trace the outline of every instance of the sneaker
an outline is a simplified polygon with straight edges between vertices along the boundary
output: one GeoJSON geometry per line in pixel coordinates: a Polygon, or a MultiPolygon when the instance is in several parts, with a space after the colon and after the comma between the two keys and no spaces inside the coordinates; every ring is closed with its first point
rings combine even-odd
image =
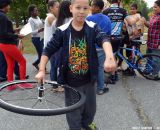
{"type": "Polygon", "coordinates": [[[9,91],[12,91],[16,89],[17,88],[19,87],[16,85],[10,85],[12,86],[8,86],[6,89],[9,91]]]}
{"type": "Polygon", "coordinates": [[[39,70],[39,66],[33,63],[31,64],[38,70],[39,70]]]}
{"type": "Polygon", "coordinates": [[[33,84],[27,83],[23,83],[25,84],[20,84],[18,85],[20,89],[21,88],[26,89],[30,89],[34,88],[33,84]]]}
{"type": "Polygon", "coordinates": [[[56,92],[64,92],[64,88],[60,86],[56,87],[53,87],[51,90],[51,91],[56,92]]]}
{"type": "Polygon", "coordinates": [[[109,91],[109,89],[110,88],[106,87],[102,90],[98,90],[97,93],[97,95],[103,95],[105,93],[109,91]]]}
{"type": "Polygon", "coordinates": [[[88,125],[88,127],[81,130],[98,130],[98,128],[97,128],[95,123],[90,123],[92,124],[88,125]]]}
{"type": "Polygon", "coordinates": [[[135,71],[133,69],[127,68],[127,69],[123,71],[123,75],[128,76],[135,76],[135,71]]]}
{"type": "Polygon", "coordinates": [[[116,83],[115,76],[114,75],[110,75],[105,82],[107,84],[115,84],[116,83]]]}

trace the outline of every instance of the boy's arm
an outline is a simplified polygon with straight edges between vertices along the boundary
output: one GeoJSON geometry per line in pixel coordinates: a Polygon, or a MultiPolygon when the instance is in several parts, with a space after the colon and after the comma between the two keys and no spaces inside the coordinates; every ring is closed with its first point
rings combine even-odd
{"type": "Polygon", "coordinates": [[[109,43],[111,42],[104,42],[103,45],[102,44],[106,57],[104,64],[104,70],[107,72],[114,72],[115,71],[117,67],[114,57],[111,44],[109,43]]]}
{"type": "Polygon", "coordinates": [[[55,33],[54,33],[52,38],[51,39],[47,44],[47,45],[43,51],[43,53],[41,57],[40,65],[38,74],[35,76],[35,77],[38,82],[39,83],[43,83],[44,81],[45,75],[45,71],[46,65],[51,55],[53,55],[58,49],[59,51],[59,49],[62,45],[62,37],[63,37],[61,32],[58,28],[55,33]]]}
{"type": "Polygon", "coordinates": [[[104,50],[106,57],[106,59],[104,63],[104,68],[106,72],[112,72],[116,70],[116,64],[113,53],[112,48],[110,41],[110,38],[106,35],[107,34],[103,32],[97,27],[99,26],[95,26],[96,38],[96,43],[100,45],[101,44],[104,50]]]}
{"type": "Polygon", "coordinates": [[[39,68],[39,72],[38,73],[35,77],[38,82],[38,83],[43,84],[44,83],[45,75],[45,71],[46,65],[49,59],[47,56],[43,55],[42,54],[39,68]]]}

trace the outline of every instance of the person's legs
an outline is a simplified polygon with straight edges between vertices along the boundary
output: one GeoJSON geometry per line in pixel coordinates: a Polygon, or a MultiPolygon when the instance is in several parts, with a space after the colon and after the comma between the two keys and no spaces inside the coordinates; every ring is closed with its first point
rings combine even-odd
{"type": "Polygon", "coordinates": [[[19,67],[18,62],[15,62],[15,66],[14,71],[15,77],[20,77],[19,74],[19,67]]]}
{"type": "Polygon", "coordinates": [[[14,59],[11,57],[10,58],[10,54],[9,56],[7,52],[4,53],[7,63],[7,80],[9,81],[13,81],[13,75],[15,63],[14,59]]]}
{"type": "MultiPolygon", "coordinates": [[[[151,54],[155,54],[160,56],[160,50],[158,49],[147,49],[147,53],[151,54]]],[[[157,58],[153,59],[157,64],[156,67],[157,69],[155,73],[157,73],[160,77],[160,60],[158,58],[156,59],[157,58]]]]}
{"type": "Polygon", "coordinates": [[[86,97],[86,101],[84,105],[84,109],[82,115],[82,127],[86,129],[84,130],[86,130],[91,127],[88,126],[91,125],[93,123],[95,114],[96,112],[96,87],[94,82],[90,83],[89,83],[84,86],[84,90],[86,97]]]}
{"type": "Polygon", "coordinates": [[[55,55],[52,55],[50,59],[51,68],[50,73],[50,79],[53,81],[57,81],[57,68],[55,62],[55,55]]]}
{"type": "Polygon", "coordinates": [[[32,64],[36,67],[37,70],[38,68],[38,64],[40,63],[40,59],[42,54],[43,48],[43,40],[39,40],[41,39],[38,37],[32,37],[32,42],[34,45],[38,55],[38,59],[32,64]]]}
{"type": "Polygon", "coordinates": [[[16,46],[17,45],[4,45],[5,50],[4,48],[5,55],[7,62],[7,66],[8,66],[7,70],[7,74],[9,78],[9,80],[10,78],[12,82],[13,78],[13,74],[15,63],[16,60],[19,64],[20,66],[20,73],[19,71],[20,78],[21,80],[25,79],[26,71],[26,61],[22,54],[21,53],[16,46]]]}
{"type": "MultiPolygon", "coordinates": [[[[80,91],[86,95],[86,101],[84,105],[78,109],[66,114],[67,121],[69,126],[69,130],[82,130],[82,128],[86,128],[93,122],[96,110],[96,92],[95,83],[89,83],[80,87],[75,88],[80,91]]],[[[75,103],[76,97],[74,93],[73,95],[73,91],[66,89],[65,90],[65,98],[66,106],[69,105],[71,105],[74,101],[75,103]]]]}
{"type": "MultiPolygon", "coordinates": [[[[69,126],[69,130],[81,130],[82,126],[81,125],[82,116],[82,112],[84,108],[84,106],[83,106],[78,109],[66,114],[66,118],[69,126]]],[[[65,102],[66,106],[69,106],[73,104],[71,103],[74,103],[76,99],[78,100],[73,91],[68,89],[65,89],[65,102]]],[[[78,87],[78,90],[84,93],[82,87],[78,87]]]]}
{"type": "Polygon", "coordinates": [[[7,80],[7,65],[6,60],[3,53],[0,51],[0,82],[3,81],[7,80]]]}
{"type": "Polygon", "coordinates": [[[105,87],[104,76],[105,78],[104,73],[104,68],[105,54],[103,50],[97,50],[98,62],[99,62],[98,71],[97,87],[97,94],[101,95],[102,94],[106,92],[107,91],[109,90],[106,88],[105,87]]]}

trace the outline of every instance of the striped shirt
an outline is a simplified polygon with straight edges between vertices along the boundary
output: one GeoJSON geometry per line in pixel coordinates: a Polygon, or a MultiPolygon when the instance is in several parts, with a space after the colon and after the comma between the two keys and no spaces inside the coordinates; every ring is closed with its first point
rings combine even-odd
{"type": "Polygon", "coordinates": [[[148,31],[148,39],[147,44],[149,49],[158,49],[158,47],[160,44],[160,14],[156,14],[158,15],[154,15],[150,20],[150,23],[148,31]]]}

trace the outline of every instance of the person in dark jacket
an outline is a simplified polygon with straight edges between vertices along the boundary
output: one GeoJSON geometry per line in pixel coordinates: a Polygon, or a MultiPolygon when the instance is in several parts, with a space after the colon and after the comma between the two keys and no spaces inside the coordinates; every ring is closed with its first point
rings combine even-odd
{"type": "MultiPolygon", "coordinates": [[[[4,55],[7,63],[7,80],[10,81],[8,82],[13,81],[13,74],[14,70],[15,62],[18,62],[20,66],[20,70],[19,75],[20,73],[20,79],[23,80],[25,79],[26,71],[26,61],[25,59],[19,50],[18,51],[17,45],[17,41],[18,39],[22,39],[24,36],[19,34],[15,34],[15,31],[13,30],[13,26],[11,21],[10,21],[6,15],[10,8],[11,0],[0,0],[0,51],[3,52],[4,55]]],[[[33,86],[30,84],[23,84],[22,88],[23,87],[26,88],[30,88],[33,86]]],[[[7,87],[8,90],[12,90],[16,88],[17,86],[15,85],[11,85],[13,86],[7,87]]]]}
{"type": "MultiPolygon", "coordinates": [[[[43,79],[45,78],[45,67],[48,61],[52,54],[53,54],[61,48],[62,48],[62,54],[63,58],[61,62],[62,71],[61,71],[63,78],[63,82],[68,86],[75,88],[80,91],[86,95],[86,101],[84,105],[80,108],[71,112],[66,114],[67,120],[69,126],[69,130],[83,130],[81,129],[90,130],[96,130],[96,126],[93,123],[94,118],[96,110],[96,92],[95,81],[97,80],[98,70],[98,60],[96,50],[96,44],[103,47],[105,53],[107,58],[104,63],[104,67],[106,71],[114,71],[116,68],[116,64],[114,58],[110,41],[106,33],[102,32],[95,23],[84,20],[88,14],[89,10],[89,4],[88,0],[71,0],[70,10],[74,18],[67,23],[57,28],[53,36],[44,49],[40,64],[39,73],[35,77],[39,83],[43,83],[43,79]]],[[[70,90],[65,90],[65,105],[70,106],[73,101],[76,100],[73,96],[73,92],[70,90]]]]}

